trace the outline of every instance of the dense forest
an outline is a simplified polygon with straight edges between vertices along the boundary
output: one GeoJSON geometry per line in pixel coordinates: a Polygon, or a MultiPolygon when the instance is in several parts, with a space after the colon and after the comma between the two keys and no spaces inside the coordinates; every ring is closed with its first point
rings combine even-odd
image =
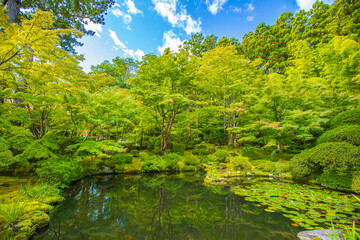
{"type": "Polygon", "coordinates": [[[91,73],[84,73],[78,63],[83,60],[74,50],[83,34],[94,34],[83,27],[87,20],[103,24],[105,11],[113,5],[114,1],[78,1],[67,6],[58,1],[22,1],[22,6],[16,1],[4,1],[0,11],[0,171],[2,175],[35,175],[44,182],[57,183],[61,188],[88,175],[110,172],[137,172],[182,171],[209,169],[230,169],[283,174],[297,181],[317,183],[328,188],[359,193],[360,189],[360,16],[360,2],[355,0],[336,0],[332,6],[317,1],[309,12],[302,10],[295,14],[287,12],[281,14],[274,25],[259,24],[255,30],[244,35],[243,40],[196,33],[183,43],[178,53],[166,49],[162,55],[146,54],[140,62],[130,58],[116,58],[91,67],[91,73]],[[21,12],[20,8],[29,8],[33,11],[21,12]]]}

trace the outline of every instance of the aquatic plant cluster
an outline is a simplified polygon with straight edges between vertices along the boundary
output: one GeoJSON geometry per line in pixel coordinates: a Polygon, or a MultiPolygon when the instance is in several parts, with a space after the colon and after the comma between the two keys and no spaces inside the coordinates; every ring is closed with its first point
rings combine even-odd
{"type": "MultiPolygon", "coordinates": [[[[303,185],[286,182],[279,182],[261,181],[245,187],[235,186],[231,187],[231,191],[240,196],[244,196],[246,201],[257,202],[266,207],[265,211],[272,212],[282,212],[285,217],[289,218],[293,221],[295,226],[300,226],[307,229],[324,228],[331,227],[333,222],[338,228],[351,228],[353,221],[359,221],[360,217],[360,202],[356,201],[351,195],[321,188],[317,186],[303,185]]],[[[355,223],[360,225],[360,222],[355,223]]]]}

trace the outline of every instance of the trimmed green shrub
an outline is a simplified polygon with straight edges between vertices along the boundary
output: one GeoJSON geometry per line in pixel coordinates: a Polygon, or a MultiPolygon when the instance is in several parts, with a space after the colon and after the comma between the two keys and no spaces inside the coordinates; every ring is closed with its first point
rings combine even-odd
{"type": "Polygon", "coordinates": [[[360,125],[360,107],[358,107],[358,108],[346,111],[341,113],[337,115],[332,119],[331,118],[330,124],[331,128],[334,128],[345,125],[360,125]]]}
{"type": "Polygon", "coordinates": [[[320,176],[318,179],[319,183],[327,187],[327,188],[339,190],[345,190],[350,191],[351,189],[352,179],[352,175],[348,173],[333,171],[324,171],[320,176]]]}
{"type": "Polygon", "coordinates": [[[195,171],[197,168],[195,166],[191,165],[185,165],[183,169],[183,171],[195,171]]]}
{"type": "Polygon", "coordinates": [[[289,164],[285,163],[275,163],[275,172],[280,173],[285,173],[290,172],[290,170],[291,168],[289,164]]]}
{"type": "Polygon", "coordinates": [[[189,156],[185,158],[183,162],[184,162],[185,165],[191,165],[195,166],[199,164],[200,164],[200,159],[199,161],[198,157],[194,156],[189,156]]]}
{"type": "Polygon", "coordinates": [[[193,155],[197,155],[202,156],[209,155],[210,153],[210,151],[206,148],[201,148],[197,149],[194,149],[192,152],[193,155]]]}
{"type": "Polygon", "coordinates": [[[234,169],[239,170],[253,170],[254,168],[254,166],[252,165],[247,157],[239,156],[235,156],[230,159],[230,163],[234,166],[234,169]]]}
{"type": "Polygon", "coordinates": [[[112,163],[117,164],[127,164],[131,163],[133,158],[132,156],[125,153],[117,153],[119,154],[115,154],[111,160],[112,163]]]}
{"type": "Polygon", "coordinates": [[[134,149],[130,151],[130,154],[134,157],[139,157],[140,155],[140,154],[139,150],[134,149]]]}
{"type": "Polygon", "coordinates": [[[266,160],[256,160],[251,162],[256,169],[271,173],[276,172],[276,164],[274,162],[266,160]]]}
{"type": "Polygon", "coordinates": [[[318,144],[329,142],[346,142],[359,146],[360,144],[360,125],[344,125],[346,126],[341,126],[331,130],[327,131],[318,138],[317,143],[318,144]]]}
{"type": "Polygon", "coordinates": [[[166,167],[162,160],[163,159],[159,156],[155,155],[150,157],[145,160],[143,166],[142,164],[141,170],[144,172],[155,172],[164,171],[166,167]]]}
{"type": "Polygon", "coordinates": [[[174,142],[173,144],[172,151],[173,153],[177,153],[177,154],[182,156],[184,154],[185,150],[185,144],[181,143],[178,143],[174,142]]]}
{"type": "Polygon", "coordinates": [[[174,171],[178,171],[179,169],[178,161],[179,162],[183,160],[183,158],[179,155],[174,153],[170,153],[165,155],[164,154],[163,158],[165,165],[166,169],[169,170],[174,171]]]}
{"type": "Polygon", "coordinates": [[[200,162],[205,164],[212,165],[216,165],[217,163],[215,157],[202,156],[200,160],[200,162]]]}
{"type": "Polygon", "coordinates": [[[51,159],[41,163],[40,167],[36,169],[36,173],[40,178],[45,180],[49,182],[59,184],[59,186],[63,188],[70,184],[73,181],[82,178],[82,168],[79,162],[71,160],[65,159],[51,159]]]}
{"type": "Polygon", "coordinates": [[[311,149],[306,150],[299,154],[293,157],[291,161],[291,174],[295,180],[301,180],[307,178],[317,178],[324,173],[326,174],[322,178],[323,182],[327,177],[326,172],[336,173],[336,175],[340,175],[350,173],[350,172],[359,168],[360,148],[345,142],[331,142],[321,144],[311,149]]]}
{"type": "Polygon", "coordinates": [[[353,175],[351,186],[351,190],[357,193],[360,193],[360,171],[356,171],[358,172],[353,172],[352,177],[353,175]]]}
{"type": "Polygon", "coordinates": [[[221,163],[227,162],[226,161],[227,157],[229,156],[229,152],[225,150],[217,150],[219,151],[215,152],[214,156],[215,156],[217,161],[221,163]]]}

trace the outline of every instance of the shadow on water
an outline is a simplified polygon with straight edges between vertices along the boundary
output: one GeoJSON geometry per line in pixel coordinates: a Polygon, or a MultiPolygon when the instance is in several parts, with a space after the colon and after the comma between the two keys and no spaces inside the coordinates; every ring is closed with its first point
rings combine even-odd
{"type": "Polygon", "coordinates": [[[224,188],[216,187],[206,187],[202,185],[204,177],[202,173],[181,173],[168,175],[164,174],[150,175],[113,175],[84,179],[67,191],[67,200],[53,213],[49,228],[35,236],[34,239],[147,239],[151,240],[176,239],[214,239],[218,240],[235,239],[249,240],[284,239],[296,239],[296,233],[302,229],[291,226],[291,221],[278,213],[271,213],[265,212],[263,207],[257,207],[256,203],[248,202],[224,188]]]}

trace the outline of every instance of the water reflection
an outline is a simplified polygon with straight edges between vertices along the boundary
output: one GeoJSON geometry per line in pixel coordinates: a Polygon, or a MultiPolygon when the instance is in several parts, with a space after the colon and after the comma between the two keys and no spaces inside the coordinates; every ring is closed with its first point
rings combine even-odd
{"type": "Polygon", "coordinates": [[[67,192],[68,198],[53,214],[49,228],[44,232],[34,237],[34,239],[147,239],[151,240],[176,239],[214,239],[218,240],[223,239],[261,240],[268,239],[295,239],[296,233],[302,229],[291,227],[291,222],[279,213],[271,213],[265,212],[263,207],[257,207],[255,203],[247,202],[223,188],[202,186],[203,175],[199,173],[183,173],[172,175],[127,175],[107,176],[88,179],[84,179],[67,192]]]}

